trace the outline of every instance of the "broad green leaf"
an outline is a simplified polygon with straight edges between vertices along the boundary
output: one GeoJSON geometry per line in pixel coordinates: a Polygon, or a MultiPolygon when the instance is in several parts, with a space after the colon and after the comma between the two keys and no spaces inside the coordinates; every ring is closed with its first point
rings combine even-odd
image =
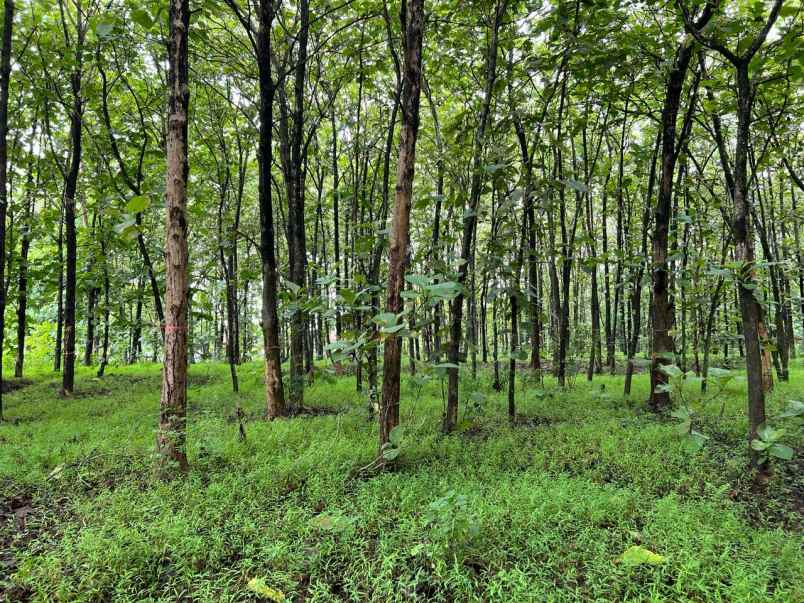
{"type": "Polygon", "coordinates": [[[397,322],[397,314],[386,312],[375,315],[372,320],[379,325],[387,327],[394,326],[397,322]]]}
{"type": "Polygon", "coordinates": [[[768,454],[777,458],[784,460],[791,460],[794,455],[794,450],[788,446],[776,443],[771,445],[768,449],[768,454]]]}
{"type": "Polygon", "coordinates": [[[114,28],[114,22],[110,21],[102,21],[95,24],[95,33],[101,38],[106,38],[110,36],[114,28]]]}
{"type": "Polygon", "coordinates": [[[142,195],[132,197],[127,203],[126,206],[126,210],[128,213],[135,214],[140,213],[146,210],[150,205],[150,200],[148,196],[142,195]]]}
{"type": "Polygon", "coordinates": [[[785,411],[778,415],[778,418],[791,418],[800,416],[804,414],[804,403],[796,400],[791,400],[788,406],[785,411]]]}
{"type": "Polygon", "coordinates": [[[382,451],[382,455],[384,459],[389,461],[395,459],[399,456],[400,452],[400,448],[387,448],[382,451]]]}
{"type": "Polygon", "coordinates": [[[146,29],[150,29],[153,24],[153,22],[150,16],[146,10],[142,9],[135,9],[132,13],[132,20],[146,29]]]}
{"type": "Polygon", "coordinates": [[[404,427],[400,425],[397,425],[390,431],[389,436],[389,440],[394,446],[398,447],[400,444],[404,436],[404,427]]]}

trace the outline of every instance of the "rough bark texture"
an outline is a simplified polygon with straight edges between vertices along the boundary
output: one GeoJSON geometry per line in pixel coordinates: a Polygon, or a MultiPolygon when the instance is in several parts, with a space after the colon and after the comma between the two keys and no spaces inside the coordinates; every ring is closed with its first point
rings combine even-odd
{"type": "MultiPolygon", "coordinates": [[[[670,296],[668,274],[668,238],[671,219],[674,175],[678,154],[676,150],[676,124],[685,77],[695,48],[693,40],[685,40],[678,48],[675,61],[668,76],[662,113],[662,143],[661,174],[658,199],[654,215],[654,226],[652,238],[652,262],[653,314],[650,406],[655,412],[666,408],[670,405],[669,393],[659,386],[667,383],[667,377],[661,370],[661,365],[671,363],[675,347],[671,333],[675,315],[670,296]]],[[[712,16],[711,6],[707,4],[695,27],[702,28],[712,16]]]]}
{"type": "MultiPolygon", "coordinates": [[[[389,270],[386,311],[398,315],[403,309],[402,292],[404,288],[405,269],[408,259],[409,229],[415,162],[416,141],[418,132],[422,63],[422,46],[424,15],[424,0],[408,0],[400,15],[401,24],[404,35],[404,59],[401,107],[402,119],[396,176],[395,199],[389,242],[389,270]]],[[[388,442],[390,432],[399,422],[399,410],[401,355],[401,338],[394,335],[385,338],[383,366],[384,370],[381,407],[379,415],[380,446],[388,442]]]]}
{"type": "MultiPolygon", "coordinates": [[[[749,443],[757,437],[758,429],[765,421],[765,390],[770,386],[768,355],[763,353],[763,342],[767,337],[763,320],[763,308],[755,296],[757,289],[753,235],[751,229],[751,201],[748,194],[748,156],[753,103],[755,90],[750,78],[749,69],[752,60],[765,41],[780,12],[783,0],[775,0],[765,24],[757,35],[747,44],[741,45],[746,50],[741,54],[735,54],[718,42],[704,37],[696,26],[691,23],[684,4],[679,1],[679,5],[684,14],[686,28],[700,43],[718,52],[734,66],[736,74],[737,106],[737,125],[733,174],[733,182],[728,182],[732,191],[734,209],[731,226],[735,247],[735,258],[741,265],[738,283],[738,294],[742,320],[742,330],[745,349],[748,389],[749,443]]],[[[749,446],[752,466],[758,468],[761,474],[768,471],[767,463],[762,463],[759,454],[749,446]]],[[[725,172],[728,177],[728,162],[719,128],[716,128],[717,141],[725,172]]]]}
{"type": "Polygon", "coordinates": [[[259,72],[260,99],[259,114],[260,119],[258,148],[259,168],[260,250],[263,282],[262,295],[262,327],[265,364],[266,415],[271,419],[285,415],[285,404],[280,356],[279,325],[277,309],[277,292],[278,276],[275,252],[275,234],[273,214],[271,181],[273,120],[273,104],[275,88],[270,69],[271,47],[270,32],[274,17],[272,0],[261,0],[259,16],[260,28],[258,33],[256,47],[259,72]]]}
{"type": "Polygon", "coordinates": [[[169,75],[168,80],[169,96],[167,142],[166,213],[166,230],[165,253],[166,277],[165,301],[166,309],[164,366],[163,371],[160,418],[157,436],[157,448],[159,455],[159,471],[164,477],[178,469],[183,472],[188,468],[185,446],[186,432],[187,352],[188,277],[188,254],[186,214],[188,165],[187,153],[189,89],[188,84],[188,56],[189,0],[171,0],[169,8],[169,32],[168,43],[169,75]]]}
{"type": "Polygon", "coordinates": [[[3,382],[2,367],[5,319],[4,318],[6,301],[5,294],[5,287],[2,286],[5,281],[4,269],[6,224],[6,218],[8,198],[7,191],[7,167],[8,157],[7,146],[8,124],[8,101],[9,97],[11,48],[14,12],[14,0],[5,0],[4,7],[4,23],[2,37],[2,49],[0,53],[0,421],[3,417],[2,382],[3,382]]]}

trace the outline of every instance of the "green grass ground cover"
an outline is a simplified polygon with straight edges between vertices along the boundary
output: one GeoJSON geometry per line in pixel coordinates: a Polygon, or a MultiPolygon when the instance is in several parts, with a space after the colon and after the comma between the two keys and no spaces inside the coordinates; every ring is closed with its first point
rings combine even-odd
{"type": "MultiPolygon", "coordinates": [[[[248,440],[239,442],[226,365],[192,365],[189,392],[189,476],[169,484],[154,481],[151,470],[160,381],[160,366],[115,367],[101,380],[79,372],[75,398],[60,399],[57,380],[50,374],[34,375],[30,384],[5,396],[8,423],[0,424],[0,601],[261,601],[247,585],[255,577],[293,601],[795,601],[804,599],[801,527],[802,464],[797,459],[777,466],[771,481],[759,491],[742,471],[747,462],[744,382],[734,381],[727,391],[725,417],[714,407],[703,428],[711,439],[696,453],[676,433],[676,420],[656,417],[621,399],[622,377],[597,377],[590,386],[580,376],[571,389],[561,392],[549,378],[543,387],[524,379],[517,392],[520,420],[512,427],[505,418],[505,393],[495,393],[485,372],[478,380],[462,379],[465,416],[457,435],[440,435],[441,382],[403,379],[402,422],[406,426],[401,456],[393,469],[375,476],[356,473],[376,455],[376,424],[367,420],[365,399],[354,391],[354,377],[318,378],[306,391],[307,406],[332,410],[269,423],[260,419],[263,406],[260,364],[239,367],[248,440]],[[658,564],[628,565],[620,557],[631,546],[641,546],[663,557],[658,564]]],[[[789,384],[779,384],[768,403],[772,415],[792,399],[804,399],[804,369],[797,367],[789,384]]],[[[636,376],[633,400],[647,398],[647,375],[636,376]]],[[[792,430],[786,443],[800,449],[801,437],[792,430]]]]}

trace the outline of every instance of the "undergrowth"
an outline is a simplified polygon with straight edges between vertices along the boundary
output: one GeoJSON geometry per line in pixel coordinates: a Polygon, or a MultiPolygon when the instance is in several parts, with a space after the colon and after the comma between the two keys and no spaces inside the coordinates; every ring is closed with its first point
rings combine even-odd
{"type": "MultiPolygon", "coordinates": [[[[272,423],[262,420],[261,366],[254,362],[239,368],[247,440],[240,442],[226,365],[192,365],[189,389],[189,476],[167,484],[153,480],[152,467],[160,381],[159,366],[112,367],[102,380],[79,372],[76,397],[59,398],[57,379],[43,372],[5,397],[8,422],[0,425],[0,601],[260,601],[255,584],[266,585],[293,601],[802,601],[801,512],[802,478],[798,459],[777,466],[769,483],[760,489],[746,473],[747,454],[744,383],[736,380],[725,392],[725,413],[702,419],[709,438],[701,451],[689,450],[671,419],[652,416],[638,401],[647,397],[647,375],[636,375],[631,403],[621,398],[622,377],[599,376],[590,386],[580,377],[564,392],[548,378],[543,386],[531,381],[517,389],[519,419],[511,426],[505,416],[505,394],[493,392],[489,375],[461,382],[467,412],[456,435],[439,434],[442,403],[440,381],[403,378],[402,421],[406,430],[399,457],[390,470],[371,476],[356,472],[377,454],[377,428],[367,417],[367,399],[355,391],[354,377],[325,378],[321,371],[304,396],[308,412],[272,423]],[[634,565],[619,562],[624,551],[635,545],[660,554],[662,563],[634,565]]],[[[780,384],[768,402],[776,412],[790,399],[802,399],[803,369],[796,368],[789,384],[780,384]]],[[[800,449],[800,433],[787,443],[800,449]]]]}

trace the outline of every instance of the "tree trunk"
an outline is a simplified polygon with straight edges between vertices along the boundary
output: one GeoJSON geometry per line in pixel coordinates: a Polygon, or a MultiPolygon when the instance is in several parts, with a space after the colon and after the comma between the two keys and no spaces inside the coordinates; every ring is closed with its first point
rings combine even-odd
{"type": "Polygon", "coordinates": [[[97,374],[98,377],[103,377],[108,362],[109,352],[110,324],[110,282],[108,262],[108,247],[106,241],[106,234],[103,229],[101,221],[100,232],[101,230],[101,237],[100,241],[103,266],[103,333],[102,340],[101,359],[97,374]]]}
{"type": "Polygon", "coordinates": [[[75,345],[76,297],[77,240],[76,231],[76,193],[82,154],[82,114],[83,110],[81,93],[82,73],[81,55],[83,44],[83,27],[78,25],[79,39],[76,51],[77,57],[77,65],[70,78],[73,100],[70,116],[70,131],[71,161],[65,184],[64,202],[64,214],[66,249],[66,268],[65,297],[63,325],[63,353],[62,388],[63,395],[72,395],[74,387],[75,345]]]}
{"type": "MultiPolygon", "coordinates": [[[[409,258],[409,226],[415,163],[416,142],[419,123],[422,59],[421,55],[424,19],[424,0],[408,0],[400,17],[404,38],[404,58],[402,94],[402,120],[396,178],[395,202],[389,241],[389,272],[386,311],[399,315],[404,308],[401,293],[404,288],[405,269],[409,258]]],[[[399,422],[400,373],[401,367],[401,338],[391,333],[385,340],[384,345],[382,401],[379,416],[380,450],[389,440],[390,432],[399,422]]]]}
{"type": "Polygon", "coordinates": [[[188,117],[189,95],[188,66],[189,0],[170,0],[168,45],[169,75],[168,79],[169,97],[167,134],[166,221],[165,263],[166,269],[166,286],[165,293],[166,315],[164,345],[165,349],[159,424],[157,433],[158,471],[164,478],[178,470],[185,473],[188,468],[186,449],[187,342],[188,286],[188,253],[186,216],[188,165],[188,117]]]}
{"type": "MultiPolygon", "coordinates": [[[[477,132],[475,136],[473,155],[471,186],[469,198],[469,211],[464,214],[461,255],[462,262],[458,269],[458,282],[461,287],[460,293],[451,301],[452,317],[448,355],[449,363],[457,366],[460,360],[460,348],[462,331],[464,294],[470,262],[473,256],[473,245],[478,206],[482,190],[482,158],[490,109],[497,73],[497,53],[499,29],[505,12],[506,0],[499,0],[496,5],[489,37],[486,59],[485,85],[477,132]]],[[[451,366],[448,370],[448,385],[447,406],[442,428],[445,433],[453,431],[457,423],[458,411],[458,385],[459,369],[451,366]]]]}
{"type": "MultiPolygon", "coordinates": [[[[672,332],[675,313],[671,302],[668,284],[668,263],[667,259],[669,227],[672,219],[672,208],[674,173],[678,154],[676,147],[676,123],[685,78],[695,47],[693,40],[684,40],[676,52],[675,61],[668,75],[662,114],[662,143],[661,174],[657,204],[654,213],[654,225],[652,239],[652,277],[653,319],[650,408],[655,411],[665,410],[670,404],[670,396],[663,386],[667,384],[667,377],[661,369],[662,365],[671,363],[675,348],[672,332]]],[[[712,15],[711,5],[707,3],[702,14],[696,23],[696,27],[701,28],[708,22],[712,15]]]]}
{"type": "Polygon", "coordinates": [[[8,124],[8,108],[11,67],[11,51],[14,10],[15,6],[13,0],[4,0],[4,23],[2,37],[2,48],[0,52],[0,421],[3,421],[3,379],[2,364],[3,354],[6,298],[3,284],[5,280],[4,267],[6,226],[6,218],[8,202],[8,155],[7,138],[9,129],[8,124]]]}

